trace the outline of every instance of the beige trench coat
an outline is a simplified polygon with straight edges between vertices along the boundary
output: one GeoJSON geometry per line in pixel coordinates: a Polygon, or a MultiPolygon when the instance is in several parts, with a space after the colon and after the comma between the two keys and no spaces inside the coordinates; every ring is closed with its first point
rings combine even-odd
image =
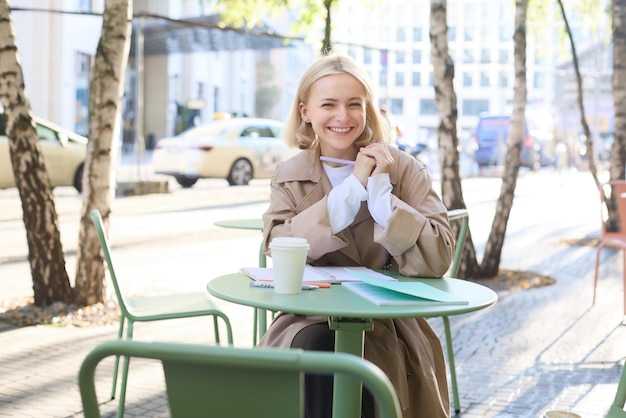
{"type": "MultiPolygon", "coordinates": [[[[390,174],[392,186],[392,214],[385,229],[374,223],[364,201],[352,225],[335,235],[331,233],[327,207],[327,195],[333,188],[323,169],[318,150],[305,150],[280,165],[271,180],[271,204],[263,217],[264,225],[265,253],[271,256],[268,245],[272,238],[278,236],[306,237],[310,245],[307,262],[313,265],[362,266],[378,269],[387,266],[408,276],[441,277],[447,270],[451,261],[454,247],[454,237],[447,218],[447,210],[432,187],[432,181],[426,170],[409,155],[391,147],[396,163],[390,174]]],[[[365,358],[378,365],[389,376],[397,391],[403,411],[403,418],[430,418],[449,417],[450,409],[445,363],[441,342],[426,320],[418,319],[374,320],[374,330],[366,333],[364,353],[365,358]]],[[[259,344],[268,346],[290,347],[293,337],[306,326],[313,323],[326,322],[328,318],[303,316],[281,313],[275,319],[259,344]]]]}

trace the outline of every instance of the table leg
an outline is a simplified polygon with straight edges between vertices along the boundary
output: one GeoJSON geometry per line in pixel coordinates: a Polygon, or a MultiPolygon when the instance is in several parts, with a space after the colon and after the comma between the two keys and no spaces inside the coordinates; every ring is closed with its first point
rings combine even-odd
{"type": "MultiPolygon", "coordinates": [[[[267,311],[263,309],[255,309],[254,315],[253,336],[253,345],[256,346],[258,341],[262,338],[267,329],[267,311]]],[[[258,266],[264,268],[267,266],[267,259],[263,251],[263,239],[259,247],[258,266]]]]}
{"type": "MultiPolygon", "coordinates": [[[[347,318],[330,318],[329,323],[330,328],[335,331],[335,352],[343,352],[363,357],[365,331],[369,331],[373,329],[373,319],[347,318]]],[[[359,418],[361,414],[362,382],[337,374],[334,378],[333,397],[333,418],[359,418]]]]}

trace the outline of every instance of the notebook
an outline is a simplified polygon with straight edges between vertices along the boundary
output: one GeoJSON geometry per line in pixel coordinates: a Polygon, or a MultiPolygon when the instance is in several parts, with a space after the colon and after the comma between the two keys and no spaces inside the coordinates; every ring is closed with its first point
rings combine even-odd
{"type": "Polygon", "coordinates": [[[370,276],[368,273],[349,268],[345,269],[360,281],[343,283],[343,286],[378,305],[413,305],[432,306],[455,305],[466,305],[470,302],[455,297],[449,293],[422,282],[380,280],[378,277],[370,276]]]}

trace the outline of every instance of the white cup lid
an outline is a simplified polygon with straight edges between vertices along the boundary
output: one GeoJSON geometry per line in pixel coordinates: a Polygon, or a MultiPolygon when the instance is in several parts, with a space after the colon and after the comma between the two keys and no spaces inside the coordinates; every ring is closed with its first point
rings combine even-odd
{"type": "Polygon", "coordinates": [[[305,238],[291,237],[277,237],[273,238],[269,245],[270,248],[275,247],[288,247],[295,248],[293,247],[302,248],[309,248],[308,242],[305,238]]]}

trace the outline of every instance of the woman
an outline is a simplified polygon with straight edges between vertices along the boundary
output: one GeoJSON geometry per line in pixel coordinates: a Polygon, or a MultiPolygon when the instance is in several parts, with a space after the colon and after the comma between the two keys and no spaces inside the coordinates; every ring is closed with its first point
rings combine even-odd
{"type": "MultiPolygon", "coordinates": [[[[439,277],[445,274],[453,257],[454,238],[447,217],[447,211],[434,190],[429,174],[414,158],[388,145],[389,128],[375,106],[372,84],[365,72],[348,56],[332,54],[316,61],[302,76],[284,132],[287,143],[304,150],[278,167],[271,181],[271,203],[264,217],[265,253],[270,254],[268,245],[275,236],[305,237],[310,245],[307,263],[321,266],[365,266],[375,269],[391,269],[408,276],[439,277]]],[[[366,333],[364,356],[385,371],[396,388],[405,418],[426,417],[431,418],[448,417],[450,408],[444,357],[440,341],[425,319],[374,320],[374,330],[366,333]]],[[[279,313],[261,341],[261,345],[333,351],[335,333],[328,328],[327,318],[279,313]]],[[[330,417],[332,402],[332,377],[307,376],[305,383],[305,405],[307,418],[330,417]]],[[[375,417],[371,397],[364,392],[363,410],[366,417],[375,417]]]]}

